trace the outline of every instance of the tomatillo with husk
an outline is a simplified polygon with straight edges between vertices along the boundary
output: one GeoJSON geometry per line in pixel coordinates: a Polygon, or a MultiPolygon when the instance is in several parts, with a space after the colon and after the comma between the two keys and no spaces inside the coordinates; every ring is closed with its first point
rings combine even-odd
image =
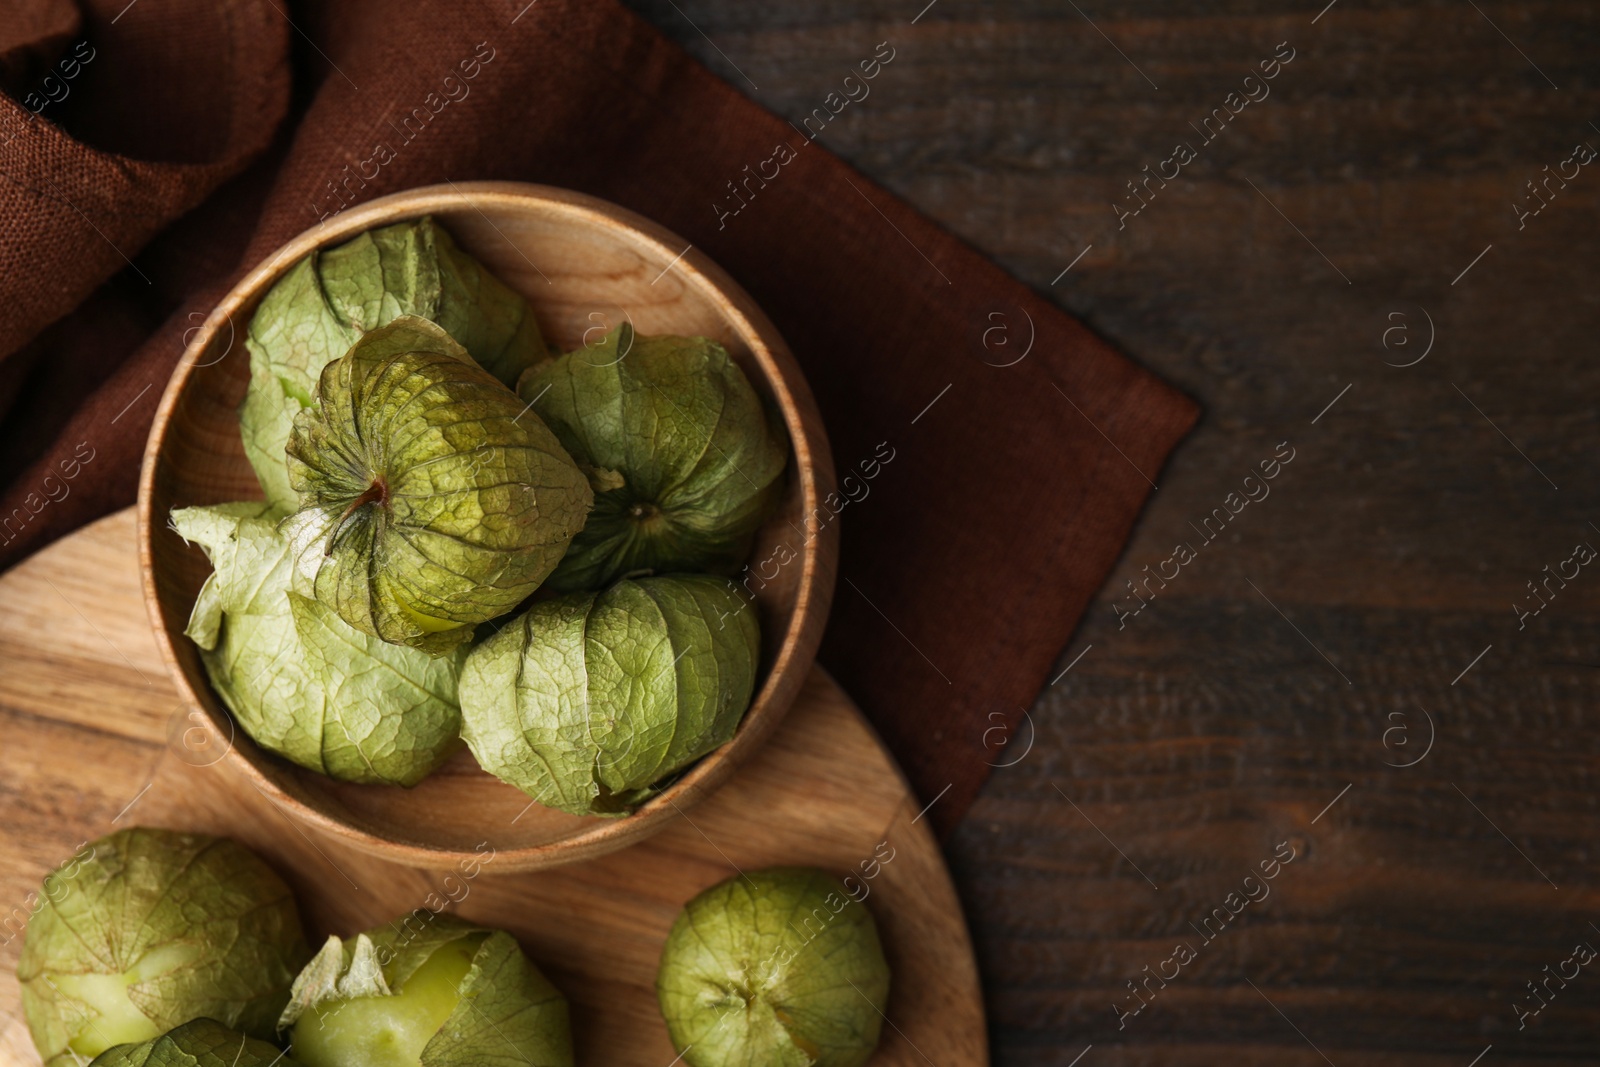
{"type": "Polygon", "coordinates": [[[679,575],[622,580],[600,593],[575,593],[539,602],[470,651],[458,682],[463,737],[484,769],[548,806],[576,814],[625,815],[656,792],[660,782],[733,737],[753,693],[759,654],[759,627],[754,606],[729,579],[705,575],[679,575]]]}
{"type": "Polygon", "coordinates": [[[285,454],[295,414],[315,403],[314,393],[324,367],[344,354],[365,333],[406,314],[436,322],[468,351],[474,360],[510,387],[523,370],[549,355],[534,316],[526,301],[455,244],[447,230],[430,216],[369,230],[336,247],[313,251],[291,267],[264,296],[246,328],[244,344],[249,353],[250,381],[239,414],[245,452],[270,503],[291,510],[297,498],[290,485],[285,454]]]}
{"type": "Polygon", "coordinates": [[[48,1067],[74,1067],[116,1045],[148,1041],[194,1018],[207,1017],[257,1038],[270,1038],[294,976],[309,954],[293,896],[284,881],[257,855],[231,839],[157,829],[130,828],[96,840],[44,879],[39,910],[30,920],[17,968],[23,1011],[36,1048],[48,1067]]]}
{"type": "Polygon", "coordinates": [[[295,981],[291,999],[279,1022],[291,1034],[293,1055],[308,1067],[572,1067],[573,1055],[567,1002],[507,933],[479,927],[447,915],[420,909],[404,919],[343,940],[332,936],[295,981]]]}
{"type": "Polygon", "coordinates": [[[862,1067],[877,1047],[891,976],[871,913],[833,876],[813,868],[772,868],[736,875],[694,897],[677,917],[664,947],[657,975],[657,997],[672,1040],[688,1067],[862,1067]]]}
{"type": "Polygon", "coordinates": [[[316,597],[357,630],[441,656],[471,638],[473,627],[511,610],[544,581],[583,524],[593,499],[587,479],[543,422],[439,327],[421,318],[403,317],[367,334],[321,373],[317,404],[298,413],[288,447],[290,479],[301,505],[283,526],[295,557],[295,590],[316,597]]]}
{"type": "Polygon", "coordinates": [[[597,589],[620,577],[645,573],[702,572],[733,574],[746,559],[755,533],[781,497],[788,449],[782,428],[723,346],[704,337],[641,336],[625,323],[594,344],[529,368],[519,380],[518,391],[548,423],[571,455],[591,471],[597,493],[593,512],[549,582],[552,589],[597,589]]]}
{"type": "Polygon", "coordinates": [[[437,769],[460,745],[456,679],[467,649],[436,657],[418,649],[390,643],[350,626],[322,601],[291,591],[291,546],[278,530],[284,516],[265,501],[173,509],[170,526],[187,541],[202,546],[214,568],[197,595],[185,633],[197,645],[211,683],[245,732],[260,746],[310,769],[342,781],[412,786],[437,769]]]}

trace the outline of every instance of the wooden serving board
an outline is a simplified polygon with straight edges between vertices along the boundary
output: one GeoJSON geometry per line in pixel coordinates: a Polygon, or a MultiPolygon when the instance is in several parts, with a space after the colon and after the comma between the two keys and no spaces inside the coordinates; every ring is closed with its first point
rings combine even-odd
{"type": "Polygon", "coordinates": [[[801,863],[858,875],[885,841],[867,902],[883,935],[894,978],[882,1044],[872,1064],[971,1067],[988,1064],[981,993],[965,923],[935,840],[894,763],[847,697],[823,671],[814,670],[793,710],[768,744],[713,797],[644,843],[594,860],[540,873],[496,874],[492,857],[496,827],[484,827],[486,862],[475,872],[425,871],[391,865],[300,827],[226,764],[173,690],[153,639],[139,586],[132,509],[89,526],[0,578],[0,941],[0,1063],[39,1064],[21,1016],[15,969],[29,906],[43,877],[85,841],[136,823],[231,835],[265,855],[295,887],[313,945],[330,933],[349,935],[445,897],[463,917],[511,931],[571,1001],[579,1065],[668,1067],[675,1055],[656,1007],[653,984],[660,948],[677,911],[692,895],[742,869],[801,863]]]}

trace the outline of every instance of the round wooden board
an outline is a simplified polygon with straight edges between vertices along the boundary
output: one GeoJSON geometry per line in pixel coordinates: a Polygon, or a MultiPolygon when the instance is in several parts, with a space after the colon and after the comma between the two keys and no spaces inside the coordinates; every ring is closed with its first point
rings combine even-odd
{"type": "Polygon", "coordinates": [[[0,1009],[8,1015],[0,1038],[0,1063],[39,1064],[20,1013],[15,967],[30,904],[43,876],[85,841],[136,823],[232,835],[269,858],[296,889],[313,944],[334,932],[345,936],[446,898],[463,917],[511,931],[572,1002],[579,1065],[668,1067],[675,1055],[656,1007],[653,984],[660,947],[679,908],[698,892],[736,872],[777,864],[806,864],[858,875],[882,854],[866,903],[880,927],[894,975],[876,1067],[935,1063],[942,1067],[979,1067],[988,1063],[981,993],[965,923],[936,842],[893,762],[846,695],[820,668],[812,672],[793,710],[766,746],[717,794],[653,838],[617,853],[551,871],[497,875],[492,857],[496,827],[485,827],[482,866],[456,873],[396,867],[302,828],[226,764],[176,696],[153,638],[139,585],[132,509],[99,521],[0,577],[0,893],[0,1009]]]}

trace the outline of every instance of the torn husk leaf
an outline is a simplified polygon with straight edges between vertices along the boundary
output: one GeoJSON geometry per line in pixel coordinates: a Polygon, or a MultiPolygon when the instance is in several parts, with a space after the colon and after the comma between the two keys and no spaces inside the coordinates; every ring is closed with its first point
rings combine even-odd
{"type": "Polygon", "coordinates": [[[163,1035],[144,1042],[118,1045],[104,1052],[93,1060],[89,1067],[298,1067],[297,1061],[288,1057],[276,1046],[235,1031],[212,1019],[198,1018],[171,1029],[163,1035]]]}
{"type": "Polygon", "coordinates": [[[334,936],[295,982],[290,1002],[280,1021],[280,1029],[292,1031],[294,1051],[308,1067],[360,1061],[379,1043],[402,1063],[410,1056],[424,1067],[567,1067],[573,1063],[566,999],[539,971],[511,936],[421,908],[408,915],[342,942],[334,936]]]}
{"type": "Polygon", "coordinates": [[[186,632],[196,642],[213,687],[246,733],[260,745],[310,769],[341,780],[411,786],[422,779],[459,748],[459,710],[456,699],[456,679],[465,650],[443,658],[385,641],[352,628],[323,603],[291,591],[292,568],[288,541],[278,532],[282,514],[266,504],[258,502],[178,509],[170,517],[175,532],[204,549],[214,565],[197,598],[186,632]]]}

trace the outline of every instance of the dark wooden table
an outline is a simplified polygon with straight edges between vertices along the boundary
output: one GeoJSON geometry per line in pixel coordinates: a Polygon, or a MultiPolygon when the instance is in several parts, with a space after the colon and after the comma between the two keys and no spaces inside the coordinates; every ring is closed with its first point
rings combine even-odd
{"type": "Polygon", "coordinates": [[[1600,942],[1600,738],[1588,723],[1600,689],[1600,568],[1581,563],[1600,542],[1597,486],[1600,169],[1573,160],[1576,145],[1600,146],[1600,13],[1590,1],[1285,0],[999,0],[829,0],[777,7],[734,0],[634,0],[644,14],[759,102],[798,120],[883,40],[897,60],[820,138],[1201,401],[1206,418],[1169,465],[1127,551],[1018,737],[995,757],[1002,764],[948,846],[985,970],[996,1062],[1007,1064],[1551,1065],[1600,1062],[1600,965],[1579,962],[1600,942]],[[1269,483],[1245,479],[1285,443],[1293,457],[1269,483]],[[1216,108],[1229,119],[1209,142],[1198,128],[1216,108]]]}

